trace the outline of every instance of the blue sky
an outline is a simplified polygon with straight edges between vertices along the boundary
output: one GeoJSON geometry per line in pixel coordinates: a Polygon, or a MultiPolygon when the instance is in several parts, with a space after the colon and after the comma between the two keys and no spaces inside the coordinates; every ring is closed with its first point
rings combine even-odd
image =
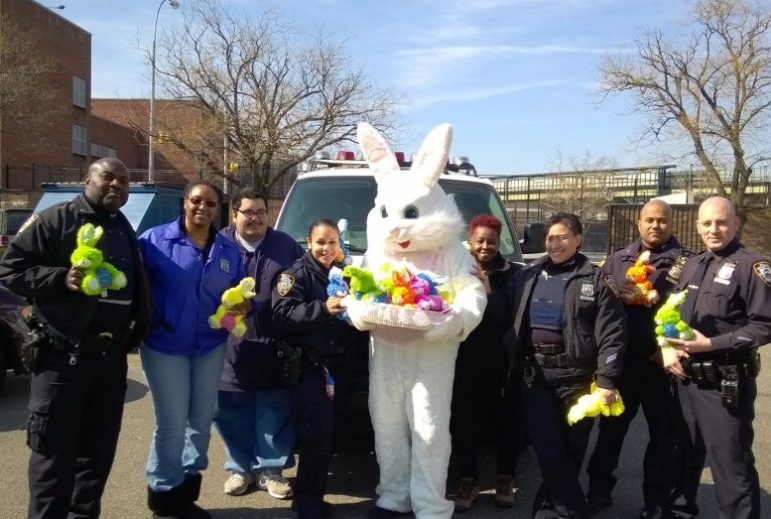
{"type": "MultiPolygon", "coordinates": [[[[468,155],[482,175],[552,171],[557,148],[566,156],[611,156],[620,167],[671,161],[659,155],[666,149],[634,149],[642,121],[627,111],[626,99],[619,97],[601,104],[595,89],[601,57],[608,53],[635,52],[635,40],[644,29],[658,28],[674,35],[685,34],[690,1],[673,0],[456,0],[222,0],[256,15],[268,7],[301,30],[316,31],[321,29],[338,40],[378,86],[389,89],[402,101],[398,115],[407,132],[396,146],[409,154],[416,151],[425,132],[440,122],[450,122],[456,127],[452,155],[468,155]]],[[[160,0],[57,0],[43,5],[66,4],[66,9],[56,12],[92,33],[92,97],[147,97],[149,93],[149,68],[142,50],[152,42],[153,23],[160,0]]],[[[159,33],[182,18],[165,4],[159,18],[159,33]]]]}

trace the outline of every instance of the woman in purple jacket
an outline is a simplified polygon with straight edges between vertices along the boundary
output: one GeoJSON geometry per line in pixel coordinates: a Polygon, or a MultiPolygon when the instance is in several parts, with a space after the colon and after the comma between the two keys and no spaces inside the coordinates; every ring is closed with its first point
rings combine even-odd
{"type": "Polygon", "coordinates": [[[155,406],[156,424],[146,470],[148,485],[148,505],[155,517],[208,518],[209,514],[195,504],[200,491],[201,473],[208,465],[207,455],[212,417],[224,358],[227,330],[209,328],[208,317],[215,312],[223,292],[238,283],[245,275],[240,252],[233,242],[217,233],[213,223],[221,202],[221,195],[217,187],[205,180],[189,183],[184,193],[184,214],[175,221],[149,229],[138,239],[153,293],[155,306],[151,329],[140,355],[155,406]]]}

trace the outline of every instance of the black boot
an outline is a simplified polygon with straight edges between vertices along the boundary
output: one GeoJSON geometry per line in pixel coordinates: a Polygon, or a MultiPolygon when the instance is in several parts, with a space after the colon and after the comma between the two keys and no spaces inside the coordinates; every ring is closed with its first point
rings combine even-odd
{"type": "Polygon", "coordinates": [[[182,513],[180,519],[211,519],[211,515],[207,511],[195,504],[195,501],[199,498],[202,479],[200,474],[191,475],[186,473],[183,484],[178,487],[180,489],[178,502],[182,513]]]}
{"type": "Polygon", "coordinates": [[[153,513],[153,519],[182,519],[181,511],[178,507],[178,492],[179,486],[169,491],[155,491],[148,487],[148,496],[147,501],[148,507],[153,513]]]}

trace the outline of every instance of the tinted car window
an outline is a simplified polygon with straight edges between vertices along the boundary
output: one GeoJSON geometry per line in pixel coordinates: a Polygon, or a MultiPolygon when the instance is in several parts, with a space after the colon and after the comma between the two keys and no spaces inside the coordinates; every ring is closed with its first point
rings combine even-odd
{"type": "MultiPolygon", "coordinates": [[[[377,188],[374,177],[323,177],[315,178],[308,176],[297,181],[285,202],[277,223],[277,228],[289,234],[297,240],[304,243],[309,224],[313,219],[323,217],[337,221],[341,218],[348,219],[348,231],[345,239],[351,247],[362,250],[367,249],[366,230],[366,218],[373,206],[377,188]]],[[[453,198],[461,213],[466,227],[474,216],[483,213],[491,213],[504,223],[501,238],[500,251],[503,256],[513,261],[522,261],[515,234],[511,227],[503,205],[492,186],[480,183],[474,183],[442,177],[439,182],[447,194],[453,198]]],[[[466,232],[464,228],[461,238],[466,239],[466,232]]]]}
{"type": "Polygon", "coordinates": [[[31,209],[28,211],[16,211],[8,212],[7,217],[7,228],[6,233],[9,234],[14,235],[18,233],[18,231],[30,216],[32,213],[31,209]]]}

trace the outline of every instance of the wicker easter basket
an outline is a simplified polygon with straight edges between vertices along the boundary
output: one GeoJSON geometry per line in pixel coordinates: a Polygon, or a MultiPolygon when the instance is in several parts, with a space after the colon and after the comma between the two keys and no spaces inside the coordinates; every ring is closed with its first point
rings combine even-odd
{"type": "Polygon", "coordinates": [[[361,317],[364,321],[381,326],[419,330],[427,330],[437,325],[447,322],[452,316],[452,312],[441,312],[422,310],[417,308],[407,307],[389,304],[350,300],[347,306],[357,305],[361,311],[361,317]]]}

